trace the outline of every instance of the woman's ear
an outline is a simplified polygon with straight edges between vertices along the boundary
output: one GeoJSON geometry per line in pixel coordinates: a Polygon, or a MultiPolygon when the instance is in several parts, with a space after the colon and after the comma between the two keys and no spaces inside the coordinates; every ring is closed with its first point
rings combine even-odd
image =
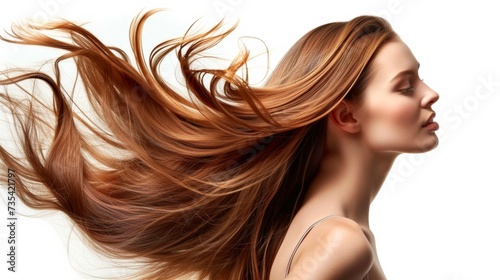
{"type": "Polygon", "coordinates": [[[353,110],[355,107],[344,100],[342,100],[332,111],[330,114],[330,118],[335,126],[346,132],[351,133],[356,133],[360,131],[360,125],[359,121],[355,118],[353,110]]]}

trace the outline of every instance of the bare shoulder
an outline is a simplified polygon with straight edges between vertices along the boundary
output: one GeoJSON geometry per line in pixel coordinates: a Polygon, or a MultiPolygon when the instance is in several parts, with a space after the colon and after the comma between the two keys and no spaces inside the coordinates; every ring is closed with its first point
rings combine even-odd
{"type": "Polygon", "coordinates": [[[293,263],[289,276],[285,279],[311,279],[322,280],[343,279],[345,280],[354,279],[358,280],[368,273],[374,261],[374,251],[368,239],[364,233],[360,225],[349,219],[342,217],[334,217],[325,220],[316,225],[309,233],[300,246],[293,263]]]}

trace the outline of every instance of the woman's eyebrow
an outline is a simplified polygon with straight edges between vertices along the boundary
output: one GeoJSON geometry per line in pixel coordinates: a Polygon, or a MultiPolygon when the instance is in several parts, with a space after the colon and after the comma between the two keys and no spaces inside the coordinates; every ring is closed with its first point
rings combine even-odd
{"type": "MultiPolygon", "coordinates": [[[[391,83],[400,78],[404,76],[411,75],[415,75],[416,73],[414,69],[410,69],[399,72],[397,75],[395,75],[390,81],[391,83]]],[[[419,69],[420,65],[420,63],[417,63],[417,70],[419,69]]]]}

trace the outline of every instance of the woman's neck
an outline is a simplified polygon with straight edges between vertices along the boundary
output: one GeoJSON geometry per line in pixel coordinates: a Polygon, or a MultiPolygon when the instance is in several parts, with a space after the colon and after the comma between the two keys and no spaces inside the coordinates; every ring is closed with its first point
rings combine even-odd
{"type": "Polygon", "coordinates": [[[354,139],[345,139],[341,140],[337,139],[336,149],[332,149],[327,146],[324,153],[317,176],[307,191],[302,208],[308,208],[310,211],[317,212],[313,215],[324,216],[330,214],[337,214],[342,215],[355,221],[363,227],[369,228],[369,213],[370,205],[379,191],[397,155],[388,153],[380,154],[374,153],[361,142],[354,139]]]}

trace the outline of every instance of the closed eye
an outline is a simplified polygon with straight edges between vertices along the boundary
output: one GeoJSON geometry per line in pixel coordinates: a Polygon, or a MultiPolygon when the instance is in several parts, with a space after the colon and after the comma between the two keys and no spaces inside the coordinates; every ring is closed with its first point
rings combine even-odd
{"type": "MultiPolygon", "coordinates": [[[[414,86],[410,86],[410,87],[402,89],[401,89],[398,91],[404,94],[408,94],[412,93],[415,89],[415,87],[414,86]]],[[[421,82],[425,81],[423,80],[425,79],[420,79],[421,82]]]]}
{"type": "Polygon", "coordinates": [[[408,88],[407,88],[399,90],[400,92],[404,94],[408,94],[413,92],[415,88],[414,87],[410,87],[408,88]]]}

